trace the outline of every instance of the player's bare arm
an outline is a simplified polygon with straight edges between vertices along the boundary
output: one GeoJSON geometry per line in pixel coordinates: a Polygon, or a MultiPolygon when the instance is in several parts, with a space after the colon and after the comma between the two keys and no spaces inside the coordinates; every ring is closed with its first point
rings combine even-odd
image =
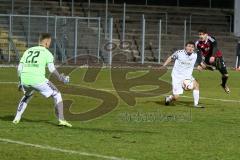
{"type": "Polygon", "coordinates": [[[163,67],[166,67],[172,60],[172,56],[169,56],[165,62],[164,61],[163,67]]]}

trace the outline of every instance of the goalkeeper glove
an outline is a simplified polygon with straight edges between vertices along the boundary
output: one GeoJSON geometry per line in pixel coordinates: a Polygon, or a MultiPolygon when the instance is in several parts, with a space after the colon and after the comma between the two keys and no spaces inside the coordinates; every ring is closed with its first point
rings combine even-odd
{"type": "Polygon", "coordinates": [[[69,83],[70,79],[70,77],[69,76],[65,76],[62,72],[62,74],[60,74],[60,81],[61,81],[65,84],[69,83]]]}
{"type": "Polygon", "coordinates": [[[18,91],[23,91],[23,86],[19,80],[18,85],[18,91]]]}

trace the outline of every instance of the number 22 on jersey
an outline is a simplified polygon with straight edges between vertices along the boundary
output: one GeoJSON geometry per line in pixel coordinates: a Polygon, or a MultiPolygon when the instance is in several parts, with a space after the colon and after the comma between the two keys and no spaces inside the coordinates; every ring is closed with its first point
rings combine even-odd
{"type": "Polygon", "coordinates": [[[29,50],[28,55],[26,59],[25,63],[37,63],[37,59],[36,58],[40,55],[40,51],[30,51],[29,50]]]}

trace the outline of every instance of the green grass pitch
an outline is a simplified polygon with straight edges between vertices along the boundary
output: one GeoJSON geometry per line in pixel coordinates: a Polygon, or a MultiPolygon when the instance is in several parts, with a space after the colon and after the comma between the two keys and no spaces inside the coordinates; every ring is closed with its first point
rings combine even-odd
{"type": "MultiPolygon", "coordinates": [[[[114,89],[110,79],[110,73],[108,69],[102,69],[95,82],[86,82],[82,80],[86,69],[80,69],[76,70],[70,75],[71,79],[71,85],[99,89],[114,95],[119,100],[116,108],[112,111],[102,116],[86,121],[71,121],[74,127],[70,128],[57,127],[57,120],[54,114],[53,102],[51,98],[46,99],[36,92],[27,108],[20,123],[17,126],[11,123],[15,114],[17,105],[23,93],[17,91],[17,83],[16,68],[0,68],[0,160],[20,160],[29,159],[33,160],[46,159],[78,160],[125,159],[150,160],[238,160],[240,156],[240,92],[239,73],[234,71],[230,71],[229,86],[231,90],[231,94],[226,94],[219,85],[221,80],[218,71],[206,71],[202,72],[194,71],[194,77],[200,82],[200,103],[206,107],[205,109],[196,109],[192,107],[193,101],[192,96],[192,92],[185,92],[178,102],[170,106],[164,106],[164,96],[145,97],[137,98],[137,102],[135,106],[129,106],[118,96],[114,89]]],[[[87,112],[102,102],[90,97],[67,94],[63,94],[63,99],[71,99],[75,102],[70,110],[76,113],[87,112]]],[[[170,69],[162,78],[166,81],[170,82],[170,69]]]]}

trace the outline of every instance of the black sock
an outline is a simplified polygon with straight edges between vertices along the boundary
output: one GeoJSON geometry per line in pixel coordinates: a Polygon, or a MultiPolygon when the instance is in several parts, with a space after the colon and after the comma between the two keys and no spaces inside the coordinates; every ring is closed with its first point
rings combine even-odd
{"type": "Polygon", "coordinates": [[[228,81],[228,76],[223,76],[222,79],[222,86],[225,87],[226,85],[227,79],[228,81]]]}

